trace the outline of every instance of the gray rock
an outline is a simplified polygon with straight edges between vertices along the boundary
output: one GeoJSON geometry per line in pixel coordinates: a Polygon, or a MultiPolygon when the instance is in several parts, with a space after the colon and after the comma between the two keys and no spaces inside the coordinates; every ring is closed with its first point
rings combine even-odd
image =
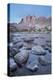
{"type": "Polygon", "coordinates": [[[14,71],[17,67],[17,65],[12,57],[11,59],[10,57],[9,62],[9,67],[10,71],[14,71]]]}
{"type": "Polygon", "coordinates": [[[15,37],[14,39],[13,37],[13,43],[15,44],[22,41],[23,40],[19,37],[15,37]]]}
{"type": "Polygon", "coordinates": [[[18,42],[20,43],[17,43],[13,46],[18,49],[22,47],[23,47],[23,42],[18,42]]]}
{"type": "Polygon", "coordinates": [[[24,42],[23,45],[27,50],[31,50],[32,46],[32,45],[33,44],[24,42]]]}
{"type": "Polygon", "coordinates": [[[32,37],[28,37],[30,36],[24,38],[25,43],[26,42],[30,42],[34,40],[34,38],[32,37]]]}
{"type": "Polygon", "coordinates": [[[32,71],[37,71],[39,67],[38,56],[31,54],[29,56],[28,62],[27,60],[26,68],[32,71]]]}
{"type": "Polygon", "coordinates": [[[44,65],[48,65],[51,64],[51,54],[48,53],[44,56],[40,56],[39,59],[40,64],[44,66],[44,65]]]}
{"type": "Polygon", "coordinates": [[[35,45],[45,46],[46,43],[44,39],[42,39],[38,38],[40,39],[35,39],[33,42],[34,46],[35,45]]]}
{"type": "Polygon", "coordinates": [[[42,55],[46,54],[46,53],[43,47],[42,47],[38,45],[37,45],[33,47],[32,46],[32,51],[31,52],[37,55],[42,55]]]}
{"type": "Polygon", "coordinates": [[[16,54],[16,50],[17,49],[13,48],[14,47],[13,43],[10,43],[9,46],[9,56],[14,56],[16,54]]]}
{"type": "Polygon", "coordinates": [[[22,50],[22,51],[15,55],[14,58],[17,64],[23,65],[27,60],[29,55],[28,51],[26,50],[22,50]]]}
{"type": "Polygon", "coordinates": [[[14,56],[19,52],[19,49],[12,47],[14,48],[10,48],[10,51],[9,56],[13,57],[14,56]]]}
{"type": "Polygon", "coordinates": [[[23,46],[23,47],[19,49],[20,51],[25,50],[26,50],[26,47],[23,46]]]}

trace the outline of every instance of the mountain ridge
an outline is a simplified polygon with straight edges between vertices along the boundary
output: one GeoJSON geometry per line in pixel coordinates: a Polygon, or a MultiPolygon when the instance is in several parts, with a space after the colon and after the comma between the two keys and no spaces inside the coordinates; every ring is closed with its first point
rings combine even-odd
{"type": "Polygon", "coordinates": [[[43,29],[44,31],[45,28],[49,30],[51,30],[51,15],[50,17],[46,17],[42,16],[41,17],[33,16],[25,16],[25,18],[24,16],[18,24],[16,23],[8,23],[10,27],[10,31],[27,31],[28,29],[28,31],[32,30],[33,31],[38,30],[42,30],[43,29]]]}

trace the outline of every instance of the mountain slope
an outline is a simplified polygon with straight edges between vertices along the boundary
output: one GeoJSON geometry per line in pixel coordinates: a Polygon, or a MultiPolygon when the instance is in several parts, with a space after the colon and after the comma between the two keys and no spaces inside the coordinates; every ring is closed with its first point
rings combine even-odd
{"type": "Polygon", "coordinates": [[[42,31],[47,30],[51,30],[51,17],[45,18],[47,17],[41,16],[42,17],[30,16],[25,16],[25,17],[21,19],[20,23],[16,24],[18,23],[9,23],[10,31],[14,31],[12,32],[19,31],[28,31],[33,30],[31,31],[42,30],[40,31],[44,30],[42,31]]]}

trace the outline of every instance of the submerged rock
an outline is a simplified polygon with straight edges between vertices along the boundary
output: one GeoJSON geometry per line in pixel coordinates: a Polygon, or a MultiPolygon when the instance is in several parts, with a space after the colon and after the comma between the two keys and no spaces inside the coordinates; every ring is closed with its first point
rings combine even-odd
{"type": "Polygon", "coordinates": [[[10,57],[9,62],[9,67],[10,71],[14,71],[17,67],[17,65],[12,57],[11,59],[10,57]]]}
{"type": "Polygon", "coordinates": [[[39,67],[38,57],[36,55],[30,54],[29,57],[28,62],[27,60],[26,68],[32,71],[37,71],[39,67]]]}
{"type": "Polygon", "coordinates": [[[51,64],[51,54],[47,53],[45,56],[41,56],[39,57],[39,61],[41,65],[47,65],[51,64]]]}
{"type": "Polygon", "coordinates": [[[29,55],[27,50],[22,50],[22,51],[15,55],[14,58],[17,64],[23,65],[27,60],[29,55]]]}
{"type": "Polygon", "coordinates": [[[37,55],[44,55],[46,53],[43,47],[42,47],[38,45],[37,45],[33,47],[32,46],[32,51],[31,52],[37,55]]]}

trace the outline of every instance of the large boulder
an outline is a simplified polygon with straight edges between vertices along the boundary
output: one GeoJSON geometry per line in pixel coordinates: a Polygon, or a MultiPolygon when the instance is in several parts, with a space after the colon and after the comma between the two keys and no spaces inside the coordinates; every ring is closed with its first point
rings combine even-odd
{"type": "Polygon", "coordinates": [[[43,47],[42,47],[38,45],[32,47],[32,51],[31,52],[37,55],[42,55],[46,54],[46,52],[43,47]]]}
{"type": "Polygon", "coordinates": [[[48,53],[44,56],[40,56],[39,59],[40,64],[44,66],[44,65],[48,65],[51,64],[51,54],[48,53]]]}
{"type": "Polygon", "coordinates": [[[37,71],[39,67],[38,56],[33,54],[29,54],[29,58],[26,65],[26,68],[32,71],[37,71]]]}
{"type": "Polygon", "coordinates": [[[22,66],[27,60],[29,56],[29,54],[27,50],[23,50],[14,56],[14,61],[15,59],[16,63],[22,66]]]}
{"type": "Polygon", "coordinates": [[[17,65],[12,57],[11,59],[10,57],[9,62],[9,70],[11,71],[15,71],[13,70],[17,69],[17,65]]]}

